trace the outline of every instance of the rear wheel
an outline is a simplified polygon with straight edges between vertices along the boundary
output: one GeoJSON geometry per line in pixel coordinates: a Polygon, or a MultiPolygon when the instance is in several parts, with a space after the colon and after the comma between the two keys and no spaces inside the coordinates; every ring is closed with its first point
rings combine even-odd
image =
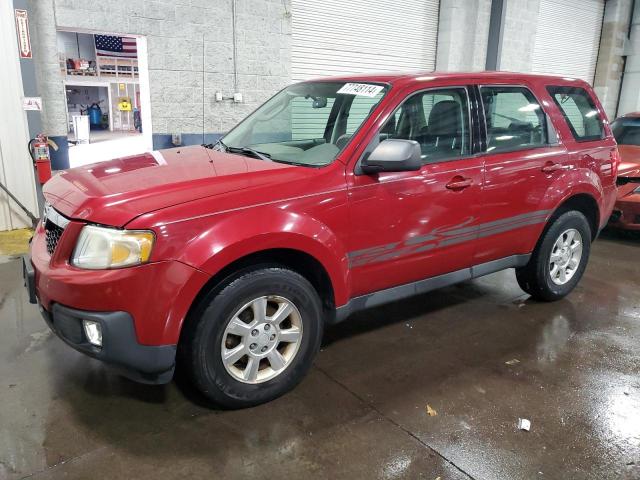
{"type": "Polygon", "coordinates": [[[322,311],[320,299],[312,285],[302,276],[292,271],[277,267],[267,267],[240,274],[212,292],[190,322],[181,342],[182,357],[187,365],[187,370],[197,388],[207,397],[223,407],[242,408],[270,401],[285,393],[298,384],[308,370],[320,345],[322,330],[322,311]]]}
{"type": "Polygon", "coordinates": [[[584,273],[590,252],[591,240],[591,231],[588,221],[582,213],[577,211],[568,211],[555,218],[537,245],[530,260],[526,266],[516,269],[516,277],[519,284],[522,289],[536,299],[546,301],[552,301],[562,298],[573,290],[584,273]]]}

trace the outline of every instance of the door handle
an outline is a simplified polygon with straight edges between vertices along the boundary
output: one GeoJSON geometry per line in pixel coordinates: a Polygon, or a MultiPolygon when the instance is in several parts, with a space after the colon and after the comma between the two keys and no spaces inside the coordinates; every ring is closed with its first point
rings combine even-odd
{"type": "Polygon", "coordinates": [[[469,187],[473,184],[473,180],[470,178],[464,178],[459,176],[455,176],[450,182],[446,184],[446,188],[452,190],[461,190],[469,187]]]}
{"type": "Polygon", "coordinates": [[[557,171],[564,170],[565,166],[564,165],[555,163],[549,162],[542,167],[541,171],[545,173],[553,173],[557,171]]]}

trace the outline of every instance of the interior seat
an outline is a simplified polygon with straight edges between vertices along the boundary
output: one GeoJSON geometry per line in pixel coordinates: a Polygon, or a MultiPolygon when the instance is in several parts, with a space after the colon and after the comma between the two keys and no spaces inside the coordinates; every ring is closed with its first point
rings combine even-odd
{"type": "Polygon", "coordinates": [[[488,132],[488,146],[493,147],[498,150],[515,149],[524,146],[536,143],[536,132],[531,122],[512,121],[507,128],[501,127],[497,127],[491,128],[488,132]]]}
{"type": "Polygon", "coordinates": [[[380,131],[379,140],[382,141],[390,138],[394,138],[396,131],[396,120],[395,115],[392,115],[387,121],[380,131]]]}
{"type": "Polygon", "coordinates": [[[341,150],[343,149],[351,138],[353,136],[350,134],[344,134],[339,136],[337,140],[335,141],[335,145],[341,150]]]}
{"type": "Polygon", "coordinates": [[[420,135],[417,139],[426,151],[430,153],[444,153],[453,150],[459,150],[461,146],[462,136],[462,114],[461,105],[454,100],[442,100],[433,106],[429,115],[427,126],[423,127],[420,135]]]}

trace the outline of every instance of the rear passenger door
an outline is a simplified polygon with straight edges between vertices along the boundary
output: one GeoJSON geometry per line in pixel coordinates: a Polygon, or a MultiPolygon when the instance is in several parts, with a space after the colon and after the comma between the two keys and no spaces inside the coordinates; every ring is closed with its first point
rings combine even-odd
{"type": "Polygon", "coordinates": [[[498,85],[480,85],[479,91],[486,127],[486,145],[484,159],[484,179],[482,195],[482,208],[474,258],[475,265],[515,255],[530,253],[543,225],[552,212],[539,208],[544,196],[554,179],[554,173],[566,167],[568,161],[566,148],[558,143],[557,136],[548,117],[531,89],[526,86],[498,85]]]}

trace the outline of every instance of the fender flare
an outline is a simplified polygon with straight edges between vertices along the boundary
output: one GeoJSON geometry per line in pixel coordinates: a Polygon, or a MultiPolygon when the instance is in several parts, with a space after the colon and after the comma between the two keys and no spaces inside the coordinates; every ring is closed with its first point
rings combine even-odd
{"type": "Polygon", "coordinates": [[[557,178],[547,190],[544,198],[549,198],[554,205],[552,209],[555,211],[571,197],[582,194],[586,194],[592,197],[598,206],[598,217],[602,217],[603,201],[605,193],[599,177],[596,173],[589,169],[581,169],[568,172],[557,178]],[[554,191],[561,194],[553,194],[554,191]],[[564,189],[559,187],[565,186],[564,189]]]}
{"type": "Polygon", "coordinates": [[[244,257],[261,252],[274,249],[286,249],[302,252],[312,257],[321,264],[328,276],[333,289],[336,305],[341,305],[348,300],[348,289],[350,278],[346,246],[328,226],[306,213],[300,213],[270,205],[254,209],[232,212],[216,218],[215,222],[190,242],[178,260],[190,265],[212,276],[220,272],[223,268],[244,257]]]}
{"type": "MultiPolygon", "coordinates": [[[[547,188],[542,197],[544,200],[541,204],[541,209],[545,209],[550,211],[544,224],[541,224],[540,230],[536,239],[536,243],[544,231],[550,219],[554,216],[558,209],[570,199],[578,195],[587,195],[593,199],[597,206],[597,224],[602,222],[604,206],[604,191],[600,179],[596,173],[589,169],[578,169],[565,172],[556,178],[554,182],[547,188]]],[[[533,243],[532,249],[536,246],[533,243]]]]}

